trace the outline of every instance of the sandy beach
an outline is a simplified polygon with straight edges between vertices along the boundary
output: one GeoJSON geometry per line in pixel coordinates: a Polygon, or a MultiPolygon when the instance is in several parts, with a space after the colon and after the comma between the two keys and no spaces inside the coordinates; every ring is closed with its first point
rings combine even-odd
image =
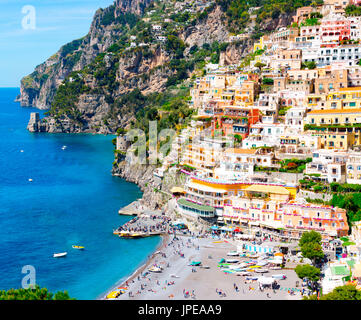
{"type": "MultiPolygon", "coordinates": [[[[232,243],[232,240],[220,241],[209,238],[196,238],[186,235],[177,235],[177,240],[173,240],[173,235],[165,237],[162,244],[156,253],[140,268],[120,286],[128,286],[128,290],[116,299],[121,300],[191,300],[195,299],[206,300],[228,299],[233,300],[293,300],[303,298],[298,292],[292,295],[282,288],[295,288],[295,283],[299,280],[294,270],[271,270],[264,275],[268,277],[274,274],[285,274],[288,278],[277,281],[281,288],[276,290],[266,289],[260,292],[258,283],[245,283],[245,277],[222,272],[217,266],[221,258],[227,258],[227,252],[236,250],[236,243],[232,243]],[[144,273],[154,264],[164,267],[162,273],[154,273],[150,272],[144,277],[144,273]],[[207,268],[187,266],[192,261],[201,261],[203,266],[210,266],[207,268]],[[188,296],[184,296],[184,292],[189,292],[188,296]],[[221,297],[219,291],[225,294],[221,297]],[[236,292],[234,285],[239,288],[236,292]]],[[[250,258],[239,258],[240,262],[248,260],[250,258]]]]}

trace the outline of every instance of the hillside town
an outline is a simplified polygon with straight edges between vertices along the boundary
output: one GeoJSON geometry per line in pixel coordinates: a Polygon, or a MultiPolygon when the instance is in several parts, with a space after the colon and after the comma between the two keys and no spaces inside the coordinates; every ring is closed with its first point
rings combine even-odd
{"type": "MultiPolygon", "coordinates": [[[[189,104],[195,111],[192,121],[173,141],[170,152],[162,159],[161,164],[154,172],[154,176],[161,180],[168,171],[177,170],[186,176],[186,183],[171,189],[177,215],[185,221],[192,221],[211,228],[212,234],[224,237],[233,237],[242,234],[258,235],[284,243],[297,243],[305,232],[316,231],[321,235],[323,247],[331,250],[322,286],[325,292],[330,292],[335,287],[346,283],[351,269],[355,279],[360,279],[359,261],[361,257],[361,217],[339,201],[337,193],[343,196],[360,191],[361,175],[361,15],[353,14],[352,9],[357,10],[360,0],[325,0],[323,4],[299,8],[290,26],[262,36],[254,45],[252,51],[236,65],[223,65],[208,63],[203,76],[194,79],[189,104]]],[[[121,135],[117,142],[117,150],[124,150],[124,141],[121,135]]],[[[239,39],[238,35],[231,35],[230,40],[239,39]]]]}

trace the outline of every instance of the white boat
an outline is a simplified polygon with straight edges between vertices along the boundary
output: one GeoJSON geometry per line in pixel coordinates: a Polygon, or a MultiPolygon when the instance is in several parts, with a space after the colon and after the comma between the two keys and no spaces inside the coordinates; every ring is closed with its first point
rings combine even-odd
{"type": "Polygon", "coordinates": [[[283,280],[287,278],[285,274],[274,274],[276,275],[272,275],[272,278],[276,279],[283,280]]]}
{"type": "Polygon", "coordinates": [[[242,272],[236,272],[236,275],[241,276],[248,276],[253,275],[249,272],[245,271],[240,271],[242,272]]]}
{"type": "Polygon", "coordinates": [[[175,278],[180,278],[178,275],[172,274],[171,273],[170,277],[175,278]]]}
{"type": "Polygon", "coordinates": [[[237,263],[240,261],[237,259],[226,259],[225,262],[228,263],[237,263]]]}
{"type": "Polygon", "coordinates": [[[266,273],[269,271],[266,269],[258,268],[260,269],[255,269],[255,272],[258,273],[266,273]]]}
{"type": "Polygon", "coordinates": [[[239,253],[236,251],[230,251],[232,252],[228,252],[227,255],[228,256],[239,256],[239,253]]]}
{"type": "Polygon", "coordinates": [[[162,271],[163,270],[159,267],[154,266],[152,267],[149,269],[147,269],[151,272],[157,273],[161,273],[162,271]]]}
{"type": "Polygon", "coordinates": [[[29,182],[32,182],[34,180],[32,179],[28,179],[29,182]]]}
{"type": "Polygon", "coordinates": [[[64,150],[68,147],[64,145],[62,148],[62,150],[64,150]]]}
{"type": "Polygon", "coordinates": [[[67,252],[62,252],[64,253],[54,253],[53,257],[56,258],[65,257],[67,254],[67,252]]]}

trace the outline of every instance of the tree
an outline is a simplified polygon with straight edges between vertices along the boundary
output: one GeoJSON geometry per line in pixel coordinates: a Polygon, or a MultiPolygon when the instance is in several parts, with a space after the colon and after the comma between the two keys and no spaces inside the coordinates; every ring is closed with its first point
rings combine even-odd
{"type": "Polygon", "coordinates": [[[319,243],[320,245],[321,241],[322,237],[321,237],[320,233],[319,233],[315,231],[309,231],[311,232],[307,232],[303,233],[301,238],[299,241],[299,246],[302,247],[305,243],[314,242],[319,243]]]}
{"type": "Polygon", "coordinates": [[[55,294],[50,293],[47,288],[41,288],[37,285],[35,288],[23,289],[24,288],[18,289],[11,289],[7,291],[3,290],[0,291],[0,300],[76,300],[70,297],[67,291],[62,292],[60,291],[55,294]]]}
{"type": "Polygon", "coordinates": [[[311,232],[305,232],[302,236],[299,242],[299,246],[300,246],[303,257],[307,258],[311,260],[312,260],[313,264],[320,260],[324,257],[324,253],[322,249],[321,242],[322,237],[319,233],[314,231],[309,231],[311,232]]]}
{"type": "Polygon", "coordinates": [[[317,282],[320,278],[320,269],[317,268],[308,264],[304,265],[298,265],[295,269],[295,271],[297,275],[300,279],[305,279],[305,278],[313,282],[317,282]]]}
{"type": "Polygon", "coordinates": [[[333,291],[328,294],[324,295],[319,299],[321,300],[361,300],[361,291],[356,289],[357,288],[353,285],[343,285],[345,286],[336,287],[333,291]]]}
{"type": "Polygon", "coordinates": [[[301,250],[303,257],[307,258],[311,260],[312,260],[313,264],[320,260],[324,257],[324,253],[320,244],[313,242],[309,242],[311,243],[305,243],[301,248],[301,250]]]}
{"type": "Polygon", "coordinates": [[[267,65],[258,61],[254,66],[258,68],[259,68],[260,72],[264,66],[265,66],[267,65]]]}

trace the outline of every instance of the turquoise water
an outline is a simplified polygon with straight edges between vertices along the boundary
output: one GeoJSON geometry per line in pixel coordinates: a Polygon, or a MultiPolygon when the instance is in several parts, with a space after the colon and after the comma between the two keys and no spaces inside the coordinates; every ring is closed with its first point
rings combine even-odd
{"type": "Polygon", "coordinates": [[[159,244],[160,237],[135,240],[120,239],[112,234],[113,229],[131,218],[117,215],[117,209],[142,196],[137,186],[111,176],[110,172],[113,160],[112,136],[61,134],[29,133],[26,128],[30,112],[39,111],[31,108],[22,108],[13,101],[20,89],[0,89],[0,276],[0,289],[19,288],[24,274],[20,273],[24,265],[34,265],[36,272],[36,283],[50,289],[50,291],[67,290],[71,296],[80,299],[94,299],[101,295],[118,281],[133,272],[159,244]],[[51,257],[55,253],[68,251],[67,257],[59,259],[51,257]],[[80,251],[70,248],[74,244],[86,246],[86,250],[80,251]],[[67,146],[67,150],[62,150],[63,145],[67,146]]]}

